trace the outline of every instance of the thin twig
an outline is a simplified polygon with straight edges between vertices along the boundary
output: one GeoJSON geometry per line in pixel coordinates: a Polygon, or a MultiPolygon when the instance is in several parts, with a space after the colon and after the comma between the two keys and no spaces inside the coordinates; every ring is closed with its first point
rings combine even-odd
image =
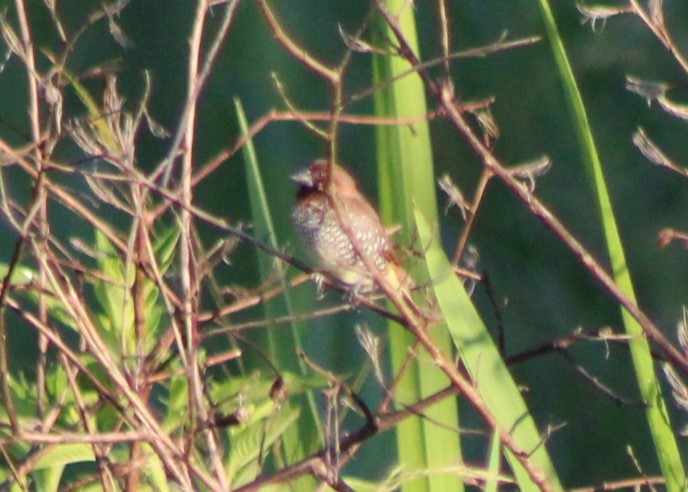
{"type": "Polygon", "coordinates": [[[333,70],[316,59],[306,50],[293,41],[290,36],[286,34],[266,0],[258,0],[261,11],[272,31],[289,53],[306,66],[332,83],[339,79],[340,74],[335,70],[333,70]]]}
{"type": "MultiPolygon", "coordinates": [[[[663,22],[659,24],[655,22],[652,17],[638,0],[629,0],[635,12],[657,38],[672,55],[679,64],[684,72],[688,75],[688,61],[682,54],[677,47],[663,22]]],[[[656,2],[659,4],[659,8],[662,8],[661,2],[656,2]]]]}
{"type": "Polygon", "coordinates": [[[467,215],[466,223],[459,241],[456,246],[452,262],[455,266],[459,265],[468,244],[468,241],[479,209],[488,184],[493,175],[489,170],[483,170],[477,187],[476,188],[475,195],[470,206],[469,212],[467,215]]]}
{"type": "MultiPolygon", "coordinates": [[[[509,170],[502,165],[492,153],[475,134],[457,106],[453,92],[447,87],[439,86],[426,72],[419,72],[427,88],[445,110],[449,119],[465,137],[473,149],[481,158],[484,166],[507,185],[508,189],[521,199],[534,215],[540,219],[556,235],[603,286],[618,303],[624,308],[639,322],[648,338],[658,345],[669,360],[688,375],[688,357],[675,348],[652,321],[647,316],[616,284],[612,277],[587,250],[525,185],[517,180],[509,170]]],[[[405,42],[398,28],[393,28],[401,45],[400,54],[415,66],[421,63],[405,42]]],[[[396,21],[386,12],[385,17],[393,26],[396,21]]]]}
{"type": "MultiPolygon", "coordinates": [[[[195,118],[197,101],[202,87],[218,52],[221,41],[228,31],[233,14],[238,2],[233,2],[226,7],[223,23],[207,57],[203,69],[199,71],[201,44],[205,23],[209,7],[207,0],[199,0],[189,43],[190,47],[188,62],[188,90],[185,110],[180,125],[180,134],[184,150],[181,172],[181,203],[187,205],[192,204],[193,194],[192,180],[195,118]]],[[[181,237],[179,242],[180,250],[180,272],[182,288],[182,314],[186,339],[186,351],[188,359],[189,383],[189,405],[190,417],[194,429],[196,415],[203,424],[209,420],[208,412],[206,407],[198,357],[198,340],[196,315],[198,300],[196,295],[199,291],[196,264],[191,247],[191,225],[192,215],[183,208],[180,221],[181,237]]],[[[229,481],[220,457],[217,437],[212,429],[206,429],[204,432],[205,442],[217,483],[213,488],[219,490],[229,490],[229,481]]],[[[170,159],[170,165],[166,168],[163,186],[167,184],[174,160],[170,159]]],[[[172,153],[176,153],[176,149],[172,148],[172,153]]]]}
{"type": "MultiPolygon", "coordinates": [[[[377,274],[376,280],[391,300],[407,320],[407,327],[421,343],[435,363],[470,402],[486,423],[498,433],[502,442],[514,455],[524,468],[532,480],[542,490],[551,490],[551,485],[546,480],[544,473],[530,458],[531,450],[523,450],[515,441],[511,433],[513,429],[504,429],[485,403],[476,387],[462,374],[458,371],[453,361],[439,350],[431,337],[428,324],[418,317],[399,293],[384,284],[384,279],[379,279],[377,274]]],[[[386,22],[394,34],[399,46],[400,54],[410,62],[412,66],[417,66],[419,62],[413,51],[407,43],[395,17],[389,12],[382,1],[378,0],[377,5],[386,22]]],[[[421,71],[419,72],[430,92],[440,91],[439,86],[421,71]]],[[[354,245],[360,253],[361,249],[355,243],[355,238],[347,234],[354,245]]],[[[366,264],[368,269],[375,273],[375,269],[366,264]]]]}

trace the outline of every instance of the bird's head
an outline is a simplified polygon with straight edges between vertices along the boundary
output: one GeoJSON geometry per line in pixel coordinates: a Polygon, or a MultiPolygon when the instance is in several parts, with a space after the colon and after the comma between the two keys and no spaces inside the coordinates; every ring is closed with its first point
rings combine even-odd
{"type": "MultiPolygon", "coordinates": [[[[299,185],[301,192],[314,192],[318,191],[323,192],[327,189],[329,164],[325,159],[312,162],[308,167],[303,169],[291,176],[292,181],[299,185]]],[[[356,190],[357,188],[355,181],[342,167],[336,164],[332,164],[329,178],[339,193],[356,190]]]]}

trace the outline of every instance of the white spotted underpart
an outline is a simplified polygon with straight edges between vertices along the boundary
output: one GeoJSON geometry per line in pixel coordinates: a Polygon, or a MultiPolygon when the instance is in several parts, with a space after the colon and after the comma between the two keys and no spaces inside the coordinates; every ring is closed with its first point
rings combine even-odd
{"type": "MultiPolygon", "coordinates": [[[[315,192],[297,205],[293,211],[292,218],[308,250],[314,255],[321,265],[345,283],[354,286],[361,292],[365,293],[375,289],[373,277],[356,251],[351,241],[339,224],[336,211],[330,206],[326,195],[322,192],[315,192]]],[[[387,266],[387,260],[392,250],[392,244],[376,215],[372,217],[367,209],[358,205],[357,201],[342,199],[342,214],[347,222],[348,229],[355,234],[357,245],[362,248],[367,259],[371,260],[381,275],[385,273],[387,266]]]]}

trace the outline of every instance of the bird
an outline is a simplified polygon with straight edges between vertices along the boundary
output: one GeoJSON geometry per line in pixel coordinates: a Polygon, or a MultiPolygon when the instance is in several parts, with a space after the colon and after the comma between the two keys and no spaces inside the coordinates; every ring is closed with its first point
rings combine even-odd
{"type": "Polygon", "coordinates": [[[341,165],[323,160],[317,160],[290,177],[299,187],[292,213],[292,220],[307,249],[324,270],[352,289],[355,294],[369,295],[377,290],[376,277],[383,280],[387,287],[401,292],[406,296],[413,283],[401,264],[394,242],[382,224],[379,214],[360,191],[354,178],[341,165]],[[374,267],[376,273],[371,272],[370,266],[374,267]]]}

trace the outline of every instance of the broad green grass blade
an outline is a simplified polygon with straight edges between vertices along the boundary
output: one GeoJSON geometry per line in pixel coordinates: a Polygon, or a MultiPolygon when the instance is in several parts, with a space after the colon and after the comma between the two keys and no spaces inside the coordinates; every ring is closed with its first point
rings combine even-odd
{"type": "Polygon", "coordinates": [[[95,457],[92,445],[79,443],[65,443],[48,447],[46,451],[41,454],[34,467],[37,470],[48,468],[59,467],[80,462],[95,462],[95,457]]]}
{"type": "MultiPolygon", "coordinates": [[[[606,185],[602,168],[586,113],[585,107],[553,16],[547,0],[540,0],[541,11],[572,116],[574,125],[583,156],[583,163],[591,178],[591,184],[597,195],[600,215],[603,225],[606,242],[615,280],[623,292],[635,302],[635,295],[621,240],[606,185]]],[[[655,370],[649,345],[640,325],[626,310],[622,309],[622,319],[627,333],[631,335],[629,343],[636,376],[642,398],[646,407],[646,414],[659,463],[669,491],[685,490],[686,484],[685,472],[655,370]]]]}
{"type": "MultiPolygon", "coordinates": [[[[427,267],[433,280],[432,284],[441,313],[461,356],[462,360],[485,403],[503,429],[508,429],[517,447],[529,454],[529,459],[539,467],[553,490],[561,490],[561,486],[546,449],[542,442],[542,436],[529,413],[522,396],[487,329],[457,276],[452,273],[452,267],[440,245],[432,227],[419,210],[416,214],[416,223],[419,240],[423,246],[427,267]]],[[[510,452],[505,452],[521,490],[539,490],[518,461],[510,452]]]]}
{"type": "Polygon", "coordinates": [[[36,470],[31,473],[31,477],[34,483],[32,484],[35,488],[35,490],[39,490],[43,492],[55,492],[59,491],[59,485],[62,478],[65,466],[63,465],[57,465],[52,467],[36,470]]]}
{"type": "MultiPolygon", "coordinates": [[[[400,243],[410,245],[413,229],[413,207],[414,203],[433,221],[437,216],[434,172],[428,123],[423,122],[412,125],[379,127],[377,131],[377,151],[381,210],[386,224],[400,224],[403,231],[398,239],[400,243]]],[[[419,474],[420,479],[404,484],[404,491],[463,491],[463,483],[455,476],[432,471],[462,464],[459,436],[448,429],[457,428],[459,424],[457,404],[453,399],[448,399],[426,410],[429,419],[408,419],[397,427],[397,442],[399,461],[405,472],[428,470],[427,475],[419,474]],[[446,429],[432,421],[444,424],[446,429]]],[[[416,74],[403,78],[384,90],[378,92],[375,97],[376,115],[398,118],[423,118],[427,113],[424,89],[420,79],[416,74]]],[[[402,380],[396,393],[403,402],[413,402],[438,391],[449,383],[442,372],[430,363],[413,363],[408,373],[402,380]]],[[[393,373],[397,373],[408,356],[410,347],[414,344],[413,336],[393,323],[390,327],[390,349],[393,373]]],[[[399,15],[399,21],[408,40],[417,52],[417,37],[412,4],[405,0],[389,0],[385,3],[391,12],[399,15]]],[[[389,56],[375,56],[373,61],[374,81],[379,84],[408,70],[409,64],[399,57],[389,56]]],[[[438,347],[447,354],[452,353],[452,344],[445,327],[438,326],[433,329],[433,336],[438,347]]],[[[427,274],[419,271],[412,272],[419,283],[427,279],[427,274]]],[[[381,25],[389,37],[393,38],[386,25],[381,25]]],[[[418,358],[422,361],[424,356],[422,351],[418,358]]]]}
{"type": "Polygon", "coordinates": [[[492,440],[489,454],[488,473],[491,477],[496,477],[490,479],[485,483],[484,490],[486,492],[499,492],[499,482],[496,478],[499,474],[501,462],[502,448],[500,438],[497,432],[493,432],[492,440]]]}
{"type": "MultiPolygon", "coordinates": [[[[293,396],[294,403],[302,412],[296,426],[291,426],[284,434],[284,447],[287,464],[302,459],[316,450],[323,441],[320,431],[321,427],[312,395],[309,391],[309,396],[293,396]]],[[[257,237],[265,241],[273,248],[278,249],[277,240],[265,191],[252,140],[248,140],[244,148],[244,156],[249,197],[252,214],[253,228],[257,237]]],[[[280,327],[267,327],[267,348],[271,361],[280,373],[302,374],[306,371],[296,353],[301,347],[299,327],[293,322],[290,330],[280,327]]],[[[282,296],[263,302],[264,312],[267,320],[287,315],[293,316],[292,304],[286,285],[282,263],[276,263],[274,258],[261,251],[257,251],[260,276],[263,281],[274,278],[276,269],[280,270],[279,281],[286,291],[282,296]]],[[[241,131],[244,136],[248,129],[245,115],[240,100],[234,100],[241,131]]],[[[315,481],[309,475],[293,483],[299,490],[308,490],[315,485],[315,481]]]]}

